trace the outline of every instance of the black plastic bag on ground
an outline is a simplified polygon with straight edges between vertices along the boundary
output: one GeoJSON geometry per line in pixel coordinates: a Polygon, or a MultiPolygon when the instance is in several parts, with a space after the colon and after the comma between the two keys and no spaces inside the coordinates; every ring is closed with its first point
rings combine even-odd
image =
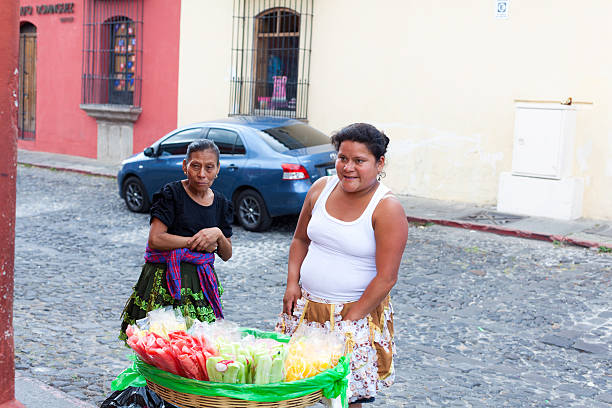
{"type": "Polygon", "coordinates": [[[119,390],[112,393],[102,404],[100,408],[177,408],[176,406],[164,401],[153,391],[145,387],[132,387],[130,386],[123,390],[119,390]]]}

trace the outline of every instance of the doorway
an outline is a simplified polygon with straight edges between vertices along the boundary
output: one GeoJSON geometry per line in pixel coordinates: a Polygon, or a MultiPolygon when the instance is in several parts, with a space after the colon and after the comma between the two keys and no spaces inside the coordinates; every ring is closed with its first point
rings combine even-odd
{"type": "Polygon", "coordinates": [[[18,136],[20,139],[35,140],[36,124],[36,65],[37,39],[36,27],[32,24],[27,22],[20,25],[19,60],[19,87],[18,102],[19,106],[18,113],[18,136]]]}

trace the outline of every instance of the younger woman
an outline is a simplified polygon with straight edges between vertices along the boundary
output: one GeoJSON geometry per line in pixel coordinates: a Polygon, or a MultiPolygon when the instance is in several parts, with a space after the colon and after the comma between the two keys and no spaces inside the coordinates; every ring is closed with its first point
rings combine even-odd
{"type": "Polygon", "coordinates": [[[393,338],[393,313],[389,293],[397,281],[398,271],[408,234],[408,224],[402,205],[380,180],[385,162],[385,155],[389,139],[374,127],[363,122],[346,126],[331,138],[338,153],[336,163],[337,176],[330,176],[317,180],[309,190],[299,217],[289,253],[287,285],[283,301],[283,311],[276,329],[291,335],[300,324],[326,328],[344,333],[348,341],[353,347],[349,385],[351,407],[361,407],[361,403],[374,401],[377,391],[392,384],[394,380],[393,356],[395,349],[393,338]]]}

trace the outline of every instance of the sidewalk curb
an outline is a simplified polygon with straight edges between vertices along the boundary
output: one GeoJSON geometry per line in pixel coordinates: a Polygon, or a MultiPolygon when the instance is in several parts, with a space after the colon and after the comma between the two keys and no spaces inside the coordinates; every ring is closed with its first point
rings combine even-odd
{"type": "Polygon", "coordinates": [[[72,168],[52,166],[50,165],[37,164],[26,162],[22,162],[18,161],[17,164],[19,165],[23,165],[31,167],[41,168],[59,171],[63,171],[76,173],[88,175],[93,176],[111,178],[116,179],[118,176],[100,173],[92,171],[72,168]]]}
{"type": "Polygon", "coordinates": [[[612,249],[612,245],[591,241],[576,239],[566,236],[550,234],[544,234],[536,233],[515,229],[506,228],[498,226],[448,220],[424,218],[411,216],[407,216],[408,222],[423,223],[432,223],[444,226],[475,230],[503,235],[512,236],[529,239],[539,240],[551,242],[556,242],[590,248],[605,248],[612,249]]]}
{"type": "Polygon", "coordinates": [[[95,406],[70,395],[58,389],[48,385],[34,378],[25,376],[16,372],[15,379],[15,395],[17,400],[27,408],[62,408],[66,407],[85,408],[95,408],[95,406]]]}

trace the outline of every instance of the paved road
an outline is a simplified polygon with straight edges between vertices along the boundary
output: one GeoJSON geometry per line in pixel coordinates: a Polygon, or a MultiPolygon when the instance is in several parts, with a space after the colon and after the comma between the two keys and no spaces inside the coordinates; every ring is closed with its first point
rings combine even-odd
{"type": "MultiPolygon", "coordinates": [[[[579,248],[437,226],[413,227],[402,262],[399,281],[392,293],[396,312],[398,356],[396,385],[378,398],[373,407],[609,407],[612,403],[612,255],[579,248]]],[[[128,365],[128,352],[116,338],[121,310],[140,271],[148,226],[147,215],[129,213],[117,195],[113,179],[18,166],[15,278],[15,341],[17,370],[98,406],[110,392],[110,381],[128,365]]],[[[226,290],[224,297],[226,318],[247,326],[271,330],[281,306],[289,243],[295,223],[294,216],[275,222],[271,231],[260,235],[235,228],[234,256],[228,263],[218,262],[217,270],[226,290]]]]}

